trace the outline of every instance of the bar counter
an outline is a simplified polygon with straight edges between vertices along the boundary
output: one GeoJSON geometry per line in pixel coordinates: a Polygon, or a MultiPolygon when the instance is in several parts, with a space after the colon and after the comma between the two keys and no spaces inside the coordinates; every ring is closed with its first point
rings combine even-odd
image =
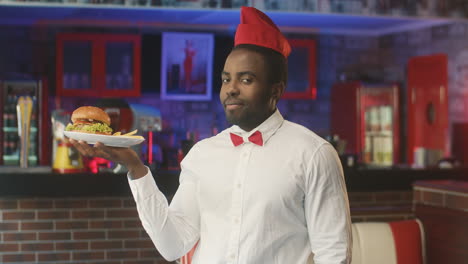
{"type": "Polygon", "coordinates": [[[425,228],[426,244],[426,249],[428,260],[428,264],[443,264],[447,263],[454,264],[466,264],[468,259],[468,189],[468,181],[454,180],[426,180],[422,181],[417,181],[413,184],[415,207],[414,211],[415,215],[423,224],[425,228]]]}
{"type": "MultiPolygon", "coordinates": [[[[87,173],[67,174],[52,173],[49,167],[39,167],[27,169],[0,167],[0,197],[10,197],[14,196],[29,197],[106,196],[125,196],[131,194],[125,173],[116,174],[109,172],[102,172],[98,174],[87,173]]],[[[468,180],[468,168],[444,169],[433,168],[429,169],[389,168],[345,168],[345,178],[348,192],[374,192],[397,191],[411,191],[413,182],[421,180],[468,180]]],[[[179,171],[163,170],[157,170],[153,174],[158,186],[165,195],[170,196],[174,194],[179,184],[179,171]]]]}

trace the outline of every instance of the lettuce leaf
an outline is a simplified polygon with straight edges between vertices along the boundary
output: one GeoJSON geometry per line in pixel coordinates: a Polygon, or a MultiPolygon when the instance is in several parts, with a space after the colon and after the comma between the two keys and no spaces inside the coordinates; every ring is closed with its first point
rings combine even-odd
{"type": "Polygon", "coordinates": [[[79,125],[72,124],[68,124],[65,129],[67,131],[80,130],[78,131],[91,132],[108,133],[112,133],[112,129],[106,124],[102,123],[95,123],[93,124],[77,124],[79,125]]]}

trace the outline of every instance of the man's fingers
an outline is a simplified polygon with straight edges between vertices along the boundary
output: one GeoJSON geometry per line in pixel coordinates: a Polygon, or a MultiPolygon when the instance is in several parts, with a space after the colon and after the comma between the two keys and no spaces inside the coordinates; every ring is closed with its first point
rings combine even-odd
{"type": "Polygon", "coordinates": [[[98,149],[91,146],[86,142],[81,140],[79,141],[78,141],[71,139],[70,141],[73,145],[80,153],[82,155],[88,157],[103,157],[98,149]]]}
{"type": "Polygon", "coordinates": [[[88,157],[98,157],[113,161],[117,161],[117,156],[115,148],[106,146],[102,143],[98,142],[92,146],[83,141],[78,141],[71,139],[70,138],[70,143],[72,143],[75,148],[81,153],[81,155],[88,157]]]}
{"type": "Polygon", "coordinates": [[[101,142],[97,142],[94,146],[95,149],[101,152],[110,154],[112,150],[110,147],[106,146],[102,143],[101,142]]]}
{"type": "Polygon", "coordinates": [[[88,152],[90,152],[88,148],[89,147],[86,143],[82,141],[78,141],[73,139],[70,139],[69,142],[79,151],[81,155],[86,156],[92,155],[88,152]]]}
{"type": "Polygon", "coordinates": [[[105,146],[103,143],[99,142],[98,142],[94,145],[94,149],[100,154],[100,157],[110,160],[114,160],[115,159],[115,155],[114,151],[112,147],[105,146]]]}

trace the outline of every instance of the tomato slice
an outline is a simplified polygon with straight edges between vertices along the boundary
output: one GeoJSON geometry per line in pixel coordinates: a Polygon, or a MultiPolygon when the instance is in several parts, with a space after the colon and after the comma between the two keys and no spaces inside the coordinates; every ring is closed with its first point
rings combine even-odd
{"type": "Polygon", "coordinates": [[[92,120],[86,119],[79,119],[75,121],[75,124],[91,124],[93,123],[92,120]]]}

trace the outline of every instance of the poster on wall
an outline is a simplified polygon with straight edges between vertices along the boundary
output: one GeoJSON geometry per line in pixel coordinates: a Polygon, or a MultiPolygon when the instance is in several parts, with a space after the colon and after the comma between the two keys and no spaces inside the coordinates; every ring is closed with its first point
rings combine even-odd
{"type": "Polygon", "coordinates": [[[214,39],[213,34],[203,33],[194,33],[166,32],[162,34],[161,84],[161,99],[166,100],[177,100],[196,101],[211,100],[212,88],[212,74],[214,39]]]}

